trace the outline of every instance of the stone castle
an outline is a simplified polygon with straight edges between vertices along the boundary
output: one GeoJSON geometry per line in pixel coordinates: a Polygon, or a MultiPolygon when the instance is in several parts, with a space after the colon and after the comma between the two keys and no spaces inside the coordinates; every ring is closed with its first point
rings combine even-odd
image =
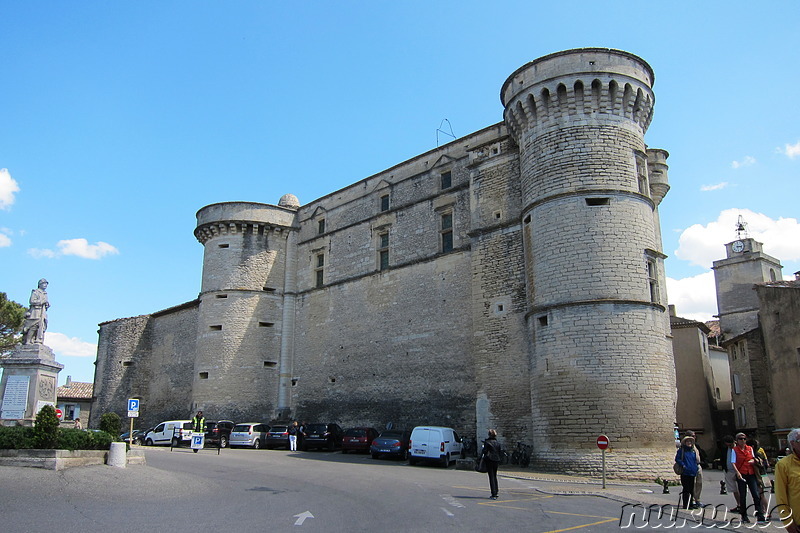
{"type": "Polygon", "coordinates": [[[590,48],[553,53],[520,67],[502,85],[503,121],[444,145],[304,205],[289,193],[276,205],[247,202],[214,203],[199,210],[195,237],[205,247],[201,288],[198,299],[148,315],[100,323],[93,418],[111,410],[125,416],[126,398],[141,398],[141,428],[203,409],[209,419],[335,421],[344,427],[356,425],[410,427],[420,424],[445,425],[481,440],[492,426],[509,448],[521,441],[533,444],[534,462],[566,471],[599,469],[598,435],[608,435],[612,449],[606,459],[611,474],[636,477],[671,471],[676,391],[666,294],[658,206],[668,190],[666,151],[647,147],[643,138],[652,118],[654,73],[645,60],[624,51],[590,48]]]}

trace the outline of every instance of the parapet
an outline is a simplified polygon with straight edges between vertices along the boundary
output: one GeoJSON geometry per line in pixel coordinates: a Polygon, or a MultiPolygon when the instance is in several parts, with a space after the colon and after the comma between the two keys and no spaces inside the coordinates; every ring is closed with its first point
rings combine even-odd
{"type": "Polygon", "coordinates": [[[243,232],[245,227],[251,226],[255,228],[261,227],[270,228],[291,228],[295,226],[296,210],[292,208],[252,202],[226,202],[208,205],[197,211],[197,226],[194,233],[199,242],[204,243],[214,235],[222,233],[243,232]]]}
{"type": "Polygon", "coordinates": [[[654,74],[652,69],[644,60],[630,53],[618,50],[598,48],[583,48],[554,53],[535,60],[518,69],[504,83],[500,96],[505,109],[505,121],[517,139],[522,131],[539,125],[562,124],[566,120],[582,120],[601,117],[625,118],[639,125],[643,134],[651,122],[654,102],[652,87],[654,83],[654,74]]]}

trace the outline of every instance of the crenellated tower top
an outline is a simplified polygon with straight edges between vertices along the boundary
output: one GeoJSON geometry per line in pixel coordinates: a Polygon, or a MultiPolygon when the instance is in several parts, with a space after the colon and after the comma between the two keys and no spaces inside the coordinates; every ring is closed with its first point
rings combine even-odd
{"type": "Polygon", "coordinates": [[[641,58],[624,51],[600,48],[584,48],[564,51],[548,55],[528,63],[517,70],[507,79],[501,90],[501,101],[505,107],[504,118],[512,134],[519,141],[523,131],[531,129],[559,127],[577,122],[585,122],[595,120],[628,122],[637,125],[642,135],[647,129],[653,116],[654,96],[652,90],[654,75],[652,68],[641,58]]]}

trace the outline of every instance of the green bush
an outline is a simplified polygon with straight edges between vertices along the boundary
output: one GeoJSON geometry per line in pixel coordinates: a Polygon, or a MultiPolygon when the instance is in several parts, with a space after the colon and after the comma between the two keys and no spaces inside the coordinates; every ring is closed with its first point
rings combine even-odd
{"type": "Polygon", "coordinates": [[[118,414],[112,412],[103,414],[101,417],[98,429],[118,438],[121,432],[121,421],[118,414]]]}
{"type": "Polygon", "coordinates": [[[0,449],[29,449],[34,448],[34,428],[30,427],[16,426],[10,427],[0,427],[0,449]]]}
{"type": "Polygon", "coordinates": [[[69,428],[61,428],[59,431],[58,444],[58,449],[75,450],[105,450],[110,448],[110,443],[114,441],[113,436],[103,431],[88,431],[69,428]]]}
{"type": "Polygon", "coordinates": [[[50,449],[55,448],[58,436],[59,421],[56,415],[54,406],[48,405],[44,405],[36,416],[34,431],[34,442],[36,448],[50,449]]]}

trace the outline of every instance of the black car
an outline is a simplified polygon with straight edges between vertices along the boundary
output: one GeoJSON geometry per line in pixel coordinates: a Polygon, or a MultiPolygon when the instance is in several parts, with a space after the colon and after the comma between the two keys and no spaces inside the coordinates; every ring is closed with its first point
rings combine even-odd
{"type": "Polygon", "coordinates": [[[229,420],[221,420],[219,421],[214,421],[206,422],[205,427],[205,445],[210,446],[218,446],[225,449],[228,445],[231,431],[235,425],[235,423],[229,420]]]}
{"type": "Polygon", "coordinates": [[[371,442],[370,452],[373,459],[376,459],[381,456],[387,456],[396,457],[405,460],[408,456],[408,449],[411,430],[397,430],[393,429],[384,431],[375,439],[371,442]]]}
{"type": "Polygon", "coordinates": [[[286,425],[276,425],[271,427],[266,437],[266,449],[281,448],[290,449],[289,438],[289,427],[286,425]]]}
{"type": "Polygon", "coordinates": [[[303,440],[303,450],[319,448],[325,448],[332,450],[340,447],[341,445],[344,432],[338,424],[334,423],[316,423],[305,426],[305,437],[303,440]]]}

